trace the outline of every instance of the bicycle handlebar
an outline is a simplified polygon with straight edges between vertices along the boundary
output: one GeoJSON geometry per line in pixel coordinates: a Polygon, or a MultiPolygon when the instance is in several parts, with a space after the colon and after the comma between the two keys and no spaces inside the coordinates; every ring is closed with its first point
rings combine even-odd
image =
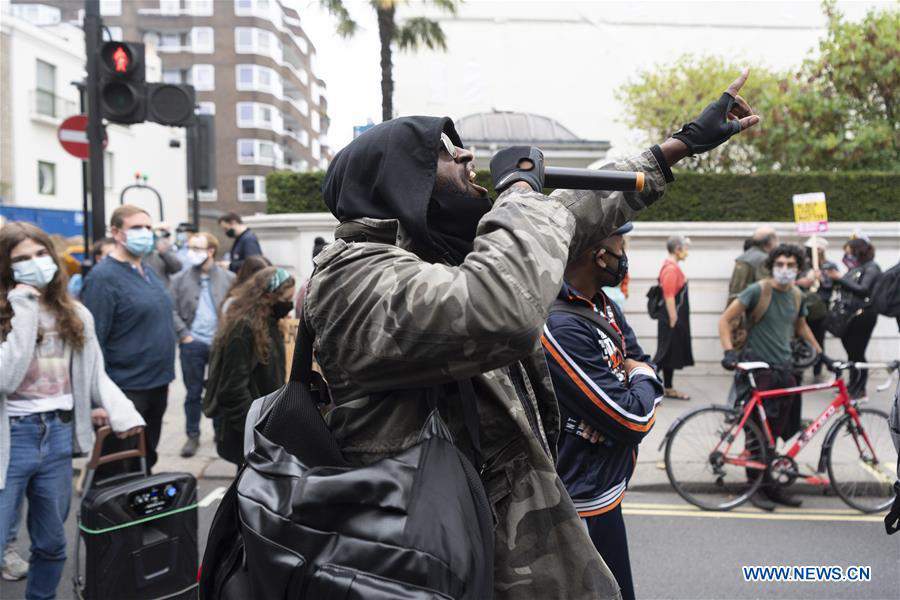
{"type": "MultiPolygon", "coordinates": [[[[860,370],[886,369],[888,372],[900,370],[900,360],[896,360],[889,362],[863,362],[841,361],[834,361],[829,364],[824,362],[826,368],[836,374],[848,369],[853,368],[860,370]]],[[[748,372],[756,370],[766,370],[771,368],[771,364],[761,361],[738,362],[734,369],[743,372],[748,372]]]]}

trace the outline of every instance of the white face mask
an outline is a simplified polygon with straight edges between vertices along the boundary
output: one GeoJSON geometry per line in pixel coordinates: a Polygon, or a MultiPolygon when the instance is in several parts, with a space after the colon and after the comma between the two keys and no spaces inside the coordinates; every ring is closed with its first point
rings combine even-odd
{"type": "Polygon", "coordinates": [[[208,256],[207,251],[203,250],[188,250],[187,255],[188,260],[191,266],[198,266],[202,264],[207,260],[208,256]]]}
{"type": "Polygon", "coordinates": [[[775,268],[773,271],[773,277],[779,285],[786,285],[793,284],[797,277],[797,270],[792,268],[775,268]]]}
{"type": "Polygon", "coordinates": [[[16,282],[30,285],[38,289],[43,289],[52,281],[58,269],[52,258],[48,254],[12,264],[13,277],[16,282]]]}

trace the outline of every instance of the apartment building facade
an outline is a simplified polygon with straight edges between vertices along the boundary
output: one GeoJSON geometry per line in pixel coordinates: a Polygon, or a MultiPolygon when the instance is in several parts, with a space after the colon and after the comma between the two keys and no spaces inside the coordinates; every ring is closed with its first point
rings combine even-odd
{"type": "MultiPolygon", "coordinates": [[[[162,81],[189,83],[196,88],[199,112],[214,115],[214,186],[200,193],[202,219],[209,220],[229,211],[248,214],[265,212],[265,175],[275,169],[303,171],[327,168],[330,155],[327,142],[328,116],[324,82],[315,75],[315,49],[302,28],[299,13],[276,0],[100,0],[101,14],[110,38],[142,42],[155,47],[162,60],[162,81]]],[[[15,5],[41,5],[59,10],[61,20],[79,22],[83,14],[83,3],[63,0],[42,0],[39,4],[22,0],[12,0],[15,5]]]]}

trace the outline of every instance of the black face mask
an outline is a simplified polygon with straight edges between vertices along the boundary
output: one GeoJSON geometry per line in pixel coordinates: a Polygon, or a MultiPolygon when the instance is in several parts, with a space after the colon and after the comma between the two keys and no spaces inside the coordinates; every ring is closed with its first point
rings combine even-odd
{"type": "Polygon", "coordinates": [[[276,320],[281,319],[287,316],[294,307],[293,302],[289,300],[284,301],[279,301],[273,304],[273,315],[276,320]]]}
{"type": "MultiPolygon", "coordinates": [[[[624,279],[628,272],[628,261],[626,253],[623,250],[622,254],[616,254],[607,248],[602,248],[607,251],[603,256],[611,256],[616,258],[618,263],[615,270],[611,269],[607,266],[602,267],[602,270],[612,278],[612,282],[605,284],[609,287],[614,287],[619,285],[624,279]]],[[[595,260],[596,262],[597,253],[595,253],[595,260]]]]}
{"type": "Polygon", "coordinates": [[[458,266],[472,250],[478,222],[493,207],[490,199],[463,193],[436,184],[429,204],[427,221],[430,235],[444,248],[448,261],[458,266]]]}
{"type": "Polygon", "coordinates": [[[236,236],[236,232],[234,228],[228,228],[225,233],[227,237],[231,238],[235,238],[236,236]]]}

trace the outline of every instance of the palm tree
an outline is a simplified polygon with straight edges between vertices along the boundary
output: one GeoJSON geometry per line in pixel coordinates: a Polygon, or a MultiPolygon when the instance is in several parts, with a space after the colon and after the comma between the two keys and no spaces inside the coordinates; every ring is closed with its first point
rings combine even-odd
{"type": "MultiPolygon", "coordinates": [[[[396,6],[409,0],[369,0],[371,8],[376,11],[381,50],[382,120],[387,121],[393,117],[393,100],[394,83],[392,75],[392,44],[396,43],[399,50],[417,50],[423,45],[432,50],[446,50],[446,42],[444,33],[438,21],[424,17],[411,17],[399,23],[395,19],[396,6]]],[[[358,27],[346,8],[344,0],[319,0],[321,6],[337,20],[337,33],[346,38],[353,36],[358,27]]],[[[431,4],[452,15],[456,15],[458,0],[430,0],[431,4]]]]}

